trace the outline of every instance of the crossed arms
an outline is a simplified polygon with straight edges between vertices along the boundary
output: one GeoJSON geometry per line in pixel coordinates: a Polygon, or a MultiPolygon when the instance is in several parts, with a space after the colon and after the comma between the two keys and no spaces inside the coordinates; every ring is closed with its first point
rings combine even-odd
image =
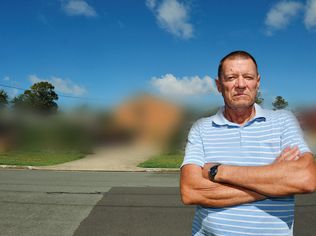
{"type": "Polygon", "coordinates": [[[212,163],[207,163],[202,169],[199,165],[190,164],[186,165],[181,168],[181,172],[180,187],[182,200],[184,204],[195,205],[200,205],[212,207],[222,207],[236,205],[265,199],[269,197],[287,196],[302,193],[313,193],[316,189],[316,165],[312,153],[306,152],[301,155],[297,147],[284,149],[272,164],[261,166],[243,166],[221,165],[218,169],[218,173],[215,178],[216,183],[208,180],[208,171],[212,163]]]}

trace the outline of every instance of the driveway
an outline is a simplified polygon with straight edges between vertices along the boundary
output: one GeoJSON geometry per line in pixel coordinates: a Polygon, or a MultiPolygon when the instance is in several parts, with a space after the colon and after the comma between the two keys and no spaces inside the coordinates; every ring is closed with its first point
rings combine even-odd
{"type": "Polygon", "coordinates": [[[158,150],[151,147],[130,145],[131,146],[123,145],[115,146],[100,147],[95,149],[94,154],[87,155],[87,156],[81,159],[65,163],[52,166],[32,167],[32,169],[47,170],[78,170],[85,171],[83,170],[98,171],[144,171],[147,169],[137,167],[138,164],[148,159],[153,155],[159,153],[158,150]]]}

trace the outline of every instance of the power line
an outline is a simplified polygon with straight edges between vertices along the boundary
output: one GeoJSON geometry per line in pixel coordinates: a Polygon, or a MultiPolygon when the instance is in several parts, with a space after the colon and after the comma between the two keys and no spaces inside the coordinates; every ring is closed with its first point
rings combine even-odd
{"type": "Polygon", "coordinates": [[[24,89],[12,86],[1,84],[0,85],[1,87],[14,88],[14,89],[23,90],[27,90],[25,89],[24,89]]]}
{"type": "MultiPolygon", "coordinates": [[[[104,99],[95,98],[85,97],[72,96],[68,95],[60,94],[62,92],[56,91],[57,92],[59,97],[71,98],[74,99],[89,100],[104,101],[106,100],[104,99]]],[[[2,84],[0,84],[0,87],[10,88],[19,90],[23,90],[24,91],[28,89],[13,86],[2,84]]]]}

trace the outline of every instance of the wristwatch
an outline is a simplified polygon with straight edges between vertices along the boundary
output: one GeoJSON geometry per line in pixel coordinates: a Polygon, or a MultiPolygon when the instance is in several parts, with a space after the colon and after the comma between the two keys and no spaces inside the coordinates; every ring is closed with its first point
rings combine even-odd
{"type": "Polygon", "coordinates": [[[222,164],[218,163],[214,165],[215,166],[210,167],[208,174],[209,179],[213,182],[215,182],[214,180],[216,175],[218,171],[218,167],[222,164]]]}

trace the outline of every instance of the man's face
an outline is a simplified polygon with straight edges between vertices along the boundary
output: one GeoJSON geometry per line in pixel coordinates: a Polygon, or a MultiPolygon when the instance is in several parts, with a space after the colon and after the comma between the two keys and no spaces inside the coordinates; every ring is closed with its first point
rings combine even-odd
{"type": "Polygon", "coordinates": [[[217,89],[222,95],[227,106],[234,109],[247,108],[251,106],[255,101],[256,96],[260,83],[260,77],[257,72],[254,62],[250,59],[236,58],[231,59],[227,59],[223,62],[222,67],[222,73],[220,78],[216,80],[217,89]]]}

